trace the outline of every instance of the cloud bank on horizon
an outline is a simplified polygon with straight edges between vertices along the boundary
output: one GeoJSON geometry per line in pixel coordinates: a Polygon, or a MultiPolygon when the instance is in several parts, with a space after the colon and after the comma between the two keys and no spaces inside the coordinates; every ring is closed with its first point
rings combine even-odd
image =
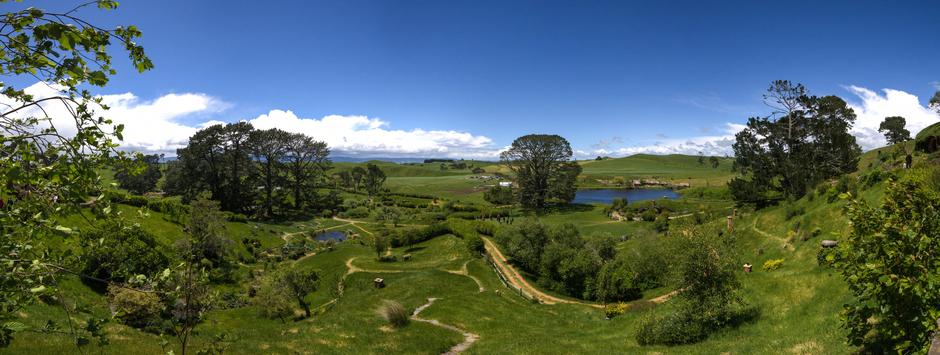
{"type": "MultiPolygon", "coordinates": [[[[391,123],[378,118],[359,115],[329,115],[319,118],[300,117],[290,110],[273,109],[266,113],[246,120],[259,129],[278,128],[288,131],[303,133],[328,143],[335,155],[371,157],[440,157],[486,159],[496,159],[504,148],[486,136],[452,130],[391,129],[391,123]]],[[[143,100],[131,93],[102,96],[103,102],[111,108],[100,113],[125,127],[121,148],[126,150],[175,155],[175,150],[186,146],[189,137],[201,128],[225,122],[207,119],[222,113],[232,105],[209,95],[200,93],[168,94],[152,100],[143,100]]],[[[847,86],[846,90],[858,99],[847,101],[858,117],[852,131],[864,151],[886,145],[885,137],[876,130],[886,116],[903,116],[907,121],[907,128],[914,134],[940,119],[937,113],[922,105],[918,97],[900,90],[883,89],[881,94],[863,87],[847,86]]],[[[615,138],[575,150],[576,158],[587,158],[595,156],[624,156],[641,153],[654,154],[682,154],[731,155],[735,134],[745,127],[739,123],[726,123],[716,134],[682,138],[663,138],[647,144],[624,146],[622,140],[615,138]]],[[[63,107],[45,107],[54,118],[53,123],[67,134],[75,132],[66,128],[69,121],[63,107]]],[[[27,88],[27,92],[38,98],[56,95],[55,88],[38,82],[27,88]]],[[[39,112],[27,112],[29,116],[39,112]]],[[[3,103],[9,99],[0,98],[3,103]]]]}

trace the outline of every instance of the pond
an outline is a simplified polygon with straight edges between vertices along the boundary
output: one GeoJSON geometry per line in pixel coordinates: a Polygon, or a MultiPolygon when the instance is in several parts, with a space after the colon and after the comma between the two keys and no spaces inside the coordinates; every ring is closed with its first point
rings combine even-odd
{"type": "Polygon", "coordinates": [[[583,189],[577,191],[573,203],[590,204],[594,203],[607,204],[611,204],[615,198],[625,198],[631,203],[639,201],[652,200],[664,198],[671,199],[675,199],[680,196],[674,190],[668,189],[583,189]]]}
{"type": "Polygon", "coordinates": [[[333,230],[335,231],[326,231],[318,234],[313,238],[318,241],[322,241],[333,240],[339,242],[347,239],[345,232],[333,230]]]}

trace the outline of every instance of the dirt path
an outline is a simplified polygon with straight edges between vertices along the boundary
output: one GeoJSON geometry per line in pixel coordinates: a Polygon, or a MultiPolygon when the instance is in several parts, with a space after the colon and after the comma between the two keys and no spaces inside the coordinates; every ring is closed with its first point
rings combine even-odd
{"type": "Polygon", "coordinates": [[[479,279],[474,276],[469,274],[468,268],[469,260],[462,265],[461,269],[457,270],[442,270],[451,274],[462,275],[470,278],[478,285],[479,291],[481,293],[485,291],[485,289],[482,283],[479,279]]]}
{"type": "Polygon", "coordinates": [[[754,216],[753,221],[751,227],[755,232],[766,238],[780,241],[782,245],[781,246],[786,250],[792,251],[795,250],[793,246],[789,244],[785,238],[779,237],[764,231],[758,228],[758,222],[759,216],[754,216]]]}
{"type": "Polygon", "coordinates": [[[371,236],[375,235],[373,233],[358,225],[360,223],[367,223],[353,220],[345,219],[338,217],[334,216],[333,219],[338,221],[345,222],[350,225],[354,226],[370,236],[371,236]]]}
{"type": "Polygon", "coordinates": [[[475,342],[480,339],[479,335],[470,332],[449,324],[442,323],[436,320],[421,318],[417,315],[421,312],[433,304],[439,298],[428,298],[428,302],[425,304],[416,308],[410,318],[415,321],[427,323],[450,330],[461,333],[465,339],[464,341],[454,346],[443,354],[448,355],[456,355],[466,350],[475,342]]]}
{"type": "Polygon", "coordinates": [[[482,237],[487,252],[494,261],[496,265],[502,272],[507,277],[507,281],[522,290],[537,298],[541,303],[548,304],[566,303],[567,304],[578,304],[598,308],[603,308],[603,305],[563,299],[544,293],[529,284],[522,275],[517,272],[508,262],[500,251],[490,239],[486,237],[482,237]]]}

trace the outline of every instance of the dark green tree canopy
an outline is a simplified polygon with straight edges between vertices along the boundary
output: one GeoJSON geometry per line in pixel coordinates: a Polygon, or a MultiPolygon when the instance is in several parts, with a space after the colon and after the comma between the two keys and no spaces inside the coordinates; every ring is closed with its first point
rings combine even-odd
{"type": "Polygon", "coordinates": [[[835,96],[820,97],[807,95],[801,85],[794,86],[788,82],[775,82],[769,90],[768,97],[776,98],[772,104],[778,104],[782,109],[768,117],[753,117],[748,120],[747,127],[737,134],[733,148],[735,152],[735,168],[744,175],[729,182],[732,194],[739,203],[751,203],[764,204],[777,199],[802,196],[808,189],[824,179],[832,178],[856,169],[861,150],[849,131],[856,118],[854,111],[842,99],[835,96]]]}
{"type": "Polygon", "coordinates": [[[890,117],[886,117],[884,121],[880,124],[878,131],[884,134],[889,144],[898,144],[912,139],[910,132],[905,128],[906,124],[905,118],[898,116],[892,116],[890,117]]]}
{"type": "Polygon", "coordinates": [[[162,176],[162,172],[160,166],[160,161],[163,156],[154,154],[155,155],[144,155],[136,157],[130,164],[119,162],[115,176],[121,187],[130,191],[136,194],[143,194],[153,190],[162,176]]]}
{"type": "Polygon", "coordinates": [[[937,91],[934,95],[930,100],[929,102],[929,106],[940,112],[940,91],[937,91]]]}
{"type": "Polygon", "coordinates": [[[557,199],[568,203],[574,196],[576,179],[582,169],[577,163],[569,161],[572,156],[572,150],[568,141],[557,135],[532,134],[520,137],[514,141],[509,149],[501,154],[501,159],[516,175],[516,182],[519,186],[519,200],[524,206],[539,209],[544,207],[549,199],[557,199]]]}

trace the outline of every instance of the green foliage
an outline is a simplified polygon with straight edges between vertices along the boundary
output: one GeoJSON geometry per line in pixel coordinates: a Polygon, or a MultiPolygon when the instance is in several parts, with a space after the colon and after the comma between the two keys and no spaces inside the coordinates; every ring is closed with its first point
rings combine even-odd
{"type": "Polygon", "coordinates": [[[915,173],[915,178],[890,183],[882,207],[872,207],[862,200],[852,200],[847,207],[847,213],[852,223],[852,230],[839,245],[839,253],[835,263],[856,299],[844,308],[843,325],[849,330],[848,339],[852,344],[864,346],[868,351],[908,353],[926,351],[931,332],[935,330],[940,313],[936,307],[940,302],[940,239],[936,238],[940,231],[940,194],[915,173]]]}
{"type": "Polygon", "coordinates": [[[210,191],[212,199],[219,201],[223,210],[248,214],[254,212],[264,218],[273,218],[276,209],[292,207],[297,210],[301,210],[316,202],[315,188],[318,182],[325,179],[325,174],[332,164],[328,158],[329,150],[326,144],[303,134],[293,134],[278,129],[258,130],[246,122],[212,125],[199,131],[190,138],[187,147],[177,150],[178,161],[168,165],[164,189],[167,193],[183,196],[185,200],[192,200],[204,191],[210,191]],[[288,194],[293,198],[293,207],[287,204],[288,194]],[[260,205],[255,211],[248,208],[254,205],[260,205]]]}
{"type": "MultiPolygon", "coordinates": [[[[81,18],[81,8],[66,12],[47,11],[31,7],[12,11],[2,15],[3,35],[0,39],[0,77],[3,83],[1,93],[5,98],[0,117],[0,233],[0,320],[20,318],[17,311],[33,302],[42,292],[30,292],[37,290],[56,291],[54,279],[62,272],[75,272],[65,267],[65,256],[47,245],[70,233],[70,229],[56,222],[60,217],[76,212],[82,204],[101,190],[99,168],[110,165],[114,158],[126,159],[126,154],[115,151],[115,141],[122,139],[123,128],[98,114],[105,109],[100,98],[88,90],[104,86],[116,72],[109,49],[119,47],[126,51],[133,66],[140,72],[153,67],[142,47],[134,42],[142,33],[134,26],[104,28],[81,18]],[[27,81],[44,83],[56,88],[56,92],[47,97],[34,97],[16,85],[27,81]]],[[[9,345],[16,327],[2,326],[0,330],[0,343],[9,345]]],[[[101,331],[100,323],[94,318],[87,323],[89,330],[101,331]]],[[[99,9],[114,9],[116,2],[98,1],[99,9]]],[[[106,200],[96,206],[104,215],[110,208],[106,200]]],[[[72,331],[76,343],[87,344],[87,338],[79,338],[78,331],[72,331]]]]}
{"type": "Polygon", "coordinates": [[[104,222],[95,228],[81,233],[80,237],[82,274],[87,277],[82,280],[96,286],[104,286],[103,282],[125,282],[138,275],[149,275],[164,269],[169,265],[169,259],[161,252],[161,248],[153,235],[136,225],[126,225],[119,220],[113,219],[104,222]]]}
{"type": "Polygon", "coordinates": [[[484,245],[482,238],[477,235],[472,235],[465,239],[466,248],[471,254],[476,256],[481,254],[485,250],[484,245]]]}
{"type": "Polygon", "coordinates": [[[767,271],[774,271],[780,268],[783,264],[785,260],[785,259],[781,258],[779,259],[771,259],[764,262],[762,266],[762,270],[767,271]]]}
{"type": "Polygon", "coordinates": [[[704,227],[691,225],[670,235],[671,272],[674,276],[674,286],[678,291],[677,309],[667,316],[654,316],[645,320],[636,335],[637,341],[642,345],[658,344],[671,345],[691,343],[703,339],[710,333],[727,326],[732,325],[743,319],[754,318],[753,310],[745,308],[743,300],[739,294],[740,283],[735,274],[738,264],[734,249],[734,238],[730,236],[720,236],[718,232],[704,227]]]}
{"type": "Polygon", "coordinates": [[[161,299],[157,293],[150,291],[146,291],[111,285],[108,288],[108,301],[114,312],[114,317],[124,324],[133,327],[156,333],[163,330],[163,321],[162,316],[165,307],[161,299]]]}
{"type": "Polygon", "coordinates": [[[513,203],[513,191],[511,187],[506,187],[506,188],[496,185],[491,188],[484,193],[484,200],[494,205],[507,205],[513,203]]]}
{"type": "Polygon", "coordinates": [[[669,221],[668,214],[664,213],[657,216],[654,221],[654,228],[657,232],[664,233],[669,230],[669,221]]]}
{"type": "MultiPolygon", "coordinates": [[[[311,313],[310,306],[306,299],[307,294],[316,291],[318,286],[319,275],[316,271],[310,270],[303,270],[291,267],[277,271],[267,279],[261,290],[262,297],[267,296],[285,298],[289,300],[294,300],[305,311],[305,317],[310,317],[311,313]]],[[[272,300],[270,309],[265,305],[262,311],[264,315],[270,318],[283,318],[285,315],[284,304],[284,300],[272,300]]]]}
{"type": "Polygon", "coordinates": [[[594,298],[599,301],[605,303],[636,300],[642,297],[642,291],[635,283],[638,274],[633,270],[629,261],[624,258],[618,258],[604,264],[601,268],[596,277],[594,294],[594,298]]]}
{"type": "Polygon", "coordinates": [[[886,117],[879,127],[878,131],[884,134],[889,144],[898,144],[912,139],[910,132],[906,128],[905,130],[906,121],[903,117],[897,116],[893,116],[889,117],[886,117]]]}
{"type": "Polygon", "coordinates": [[[385,300],[376,312],[391,325],[396,328],[401,328],[408,325],[410,321],[409,313],[402,304],[396,301],[389,300],[385,300]]]}
{"type": "Polygon", "coordinates": [[[515,173],[515,182],[519,185],[518,199],[523,206],[539,209],[545,207],[547,200],[556,199],[567,203],[573,199],[576,188],[576,179],[582,170],[579,164],[569,161],[572,155],[572,151],[569,142],[558,135],[543,135],[533,134],[520,137],[515,140],[509,149],[501,154],[501,161],[515,173]]]}
{"type": "Polygon", "coordinates": [[[159,163],[163,155],[144,155],[136,157],[131,163],[124,163],[119,165],[115,174],[115,179],[119,182],[121,187],[130,191],[136,194],[143,194],[153,190],[162,176],[162,174],[159,163]]]}
{"type": "Polygon", "coordinates": [[[856,118],[854,111],[840,98],[833,96],[817,97],[808,95],[802,85],[780,80],[772,84],[765,98],[771,106],[776,107],[780,118],[768,117],[753,117],[748,120],[747,127],[736,135],[736,140],[733,147],[735,152],[735,167],[745,176],[736,178],[729,184],[736,202],[764,205],[781,196],[799,198],[812,186],[823,180],[854,171],[862,151],[849,131],[856,118]]]}
{"type": "Polygon", "coordinates": [[[363,177],[363,182],[367,191],[370,196],[374,196],[381,192],[382,187],[386,180],[386,175],[377,165],[369,163],[367,166],[365,175],[363,177]]]}
{"type": "Polygon", "coordinates": [[[177,240],[175,246],[181,258],[189,263],[199,264],[207,270],[212,281],[219,282],[229,282],[233,281],[236,266],[234,262],[234,242],[225,235],[225,220],[224,215],[219,209],[219,202],[207,199],[204,195],[190,205],[190,214],[184,228],[189,237],[177,240]]]}

